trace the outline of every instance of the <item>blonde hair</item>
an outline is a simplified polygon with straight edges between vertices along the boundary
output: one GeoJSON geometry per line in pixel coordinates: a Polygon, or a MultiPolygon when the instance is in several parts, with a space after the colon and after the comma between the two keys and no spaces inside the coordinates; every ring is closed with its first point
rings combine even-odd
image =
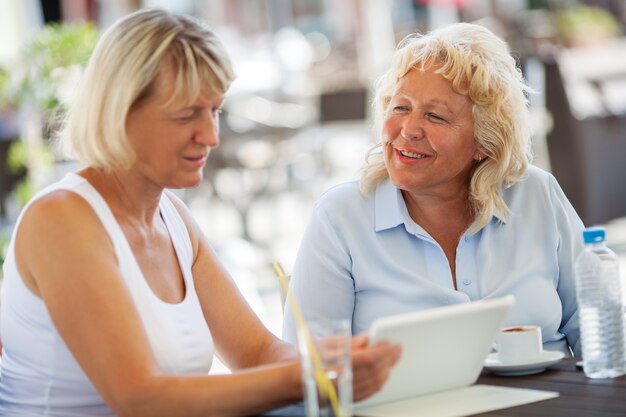
{"type": "Polygon", "coordinates": [[[106,169],[127,169],[133,163],[135,156],[127,138],[125,124],[129,111],[154,95],[159,73],[168,65],[176,76],[172,100],[183,93],[191,104],[206,87],[217,93],[224,94],[234,78],[231,62],[221,43],[208,27],[192,18],[156,9],[142,9],[119,20],[102,35],[87,65],[80,88],[70,105],[64,125],[58,137],[60,148],[64,154],[89,166],[106,169]]]}
{"type": "MultiPolygon", "coordinates": [[[[531,90],[525,82],[520,71],[505,42],[482,26],[466,23],[457,23],[433,31],[425,35],[416,34],[410,35],[400,42],[394,55],[392,67],[377,80],[375,86],[374,113],[376,130],[380,135],[384,117],[398,81],[412,69],[424,70],[434,66],[435,71],[450,81],[455,92],[467,96],[473,103],[474,136],[478,147],[487,157],[470,174],[469,200],[474,214],[474,221],[467,232],[475,233],[488,223],[496,213],[503,220],[509,213],[509,209],[503,199],[503,190],[518,181],[526,170],[531,158],[530,128],[527,95],[531,90]]],[[[388,176],[379,143],[368,152],[361,174],[361,192],[365,195],[388,176]]]]}

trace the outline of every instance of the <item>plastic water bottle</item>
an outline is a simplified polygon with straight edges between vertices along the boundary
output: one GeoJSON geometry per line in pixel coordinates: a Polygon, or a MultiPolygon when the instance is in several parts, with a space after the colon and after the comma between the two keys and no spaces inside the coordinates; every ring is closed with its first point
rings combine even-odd
{"type": "Polygon", "coordinates": [[[582,345],[583,367],[586,376],[592,378],[612,378],[622,375],[626,372],[625,365],[625,348],[624,321],[619,263],[618,259],[614,252],[606,246],[604,228],[596,227],[586,229],[583,233],[585,248],[578,257],[575,264],[576,289],[579,312],[582,345]]]}

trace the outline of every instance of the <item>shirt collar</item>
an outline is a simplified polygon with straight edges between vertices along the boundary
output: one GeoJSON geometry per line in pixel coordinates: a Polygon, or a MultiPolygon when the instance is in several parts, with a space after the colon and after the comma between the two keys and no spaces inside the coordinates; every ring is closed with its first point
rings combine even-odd
{"type": "MultiPolygon", "coordinates": [[[[410,219],[406,205],[401,192],[391,181],[389,176],[376,186],[375,193],[375,222],[376,232],[396,227],[404,223],[408,231],[414,230],[419,233],[426,233],[420,226],[409,220],[410,219]]],[[[506,218],[500,213],[495,212],[491,222],[506,224],[506,218]]]]}
{"type": "Polygon", "coordinates": [[[377,185],[375,191],[375,224],[377,232],[395,227],[405,222],[405,220],[402,215],[403,210],[406,211],[406,206],[400,190],[396,188],[388,177],[377,185]]]}

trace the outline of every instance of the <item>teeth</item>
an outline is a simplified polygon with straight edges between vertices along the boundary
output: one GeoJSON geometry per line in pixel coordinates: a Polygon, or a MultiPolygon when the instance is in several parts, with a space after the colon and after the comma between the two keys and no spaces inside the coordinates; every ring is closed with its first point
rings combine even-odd
{"type": "Polygon", "coordinates": [[[412,158],[421,159],[426,157],[424,154],[420,154],[412,152],[406,151],[401,150],[400,153],[404,156],[412,158]]]}

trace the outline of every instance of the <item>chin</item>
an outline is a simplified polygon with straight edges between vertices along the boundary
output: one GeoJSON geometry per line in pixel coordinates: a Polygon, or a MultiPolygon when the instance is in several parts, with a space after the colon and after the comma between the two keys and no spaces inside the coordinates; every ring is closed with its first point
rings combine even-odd
{"type": "Polygon", "coordinates": [[[180,188],[182,188],[189,189],[198,187],[201,184],[202,180],[201,178],[200,180],[191,182],[189,182],[180,188]]]}
{"type": "Polygon", "coordinates": [[[389,177],[391,181],[397,188],[402,189],[412,188],[415,187],[416,179],[414,175],[409,175],[394,173],[390,173],[389,177]]]}
{"type": "Polygon", "coordinates": [[[201,183],[203,178],[202,175],[198,175],[197,177],[193,178],[190,177],[182,179],[172,181],[166,188],[173,189],[187,189],[194,188],[198,187],[201,183]]]}

